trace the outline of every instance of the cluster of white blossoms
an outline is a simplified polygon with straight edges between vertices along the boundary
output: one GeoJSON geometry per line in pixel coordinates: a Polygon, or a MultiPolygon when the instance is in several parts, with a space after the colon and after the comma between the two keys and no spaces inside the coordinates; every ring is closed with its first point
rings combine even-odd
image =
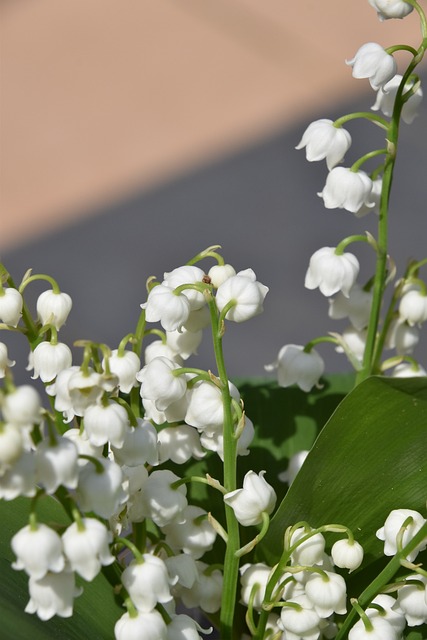
{"type": "MultiPolygon", "coordinates": [[[[384,117],[366,113],[357,113],[342,117],[337,120],[321,119],[312,122],[305,131],[296,149],[305,149],[307,161],[325,160],[329,171],[325,185],[319,195],[327,209],[345,209],[359,218],[372,212],[379,213],[383,187],[383,175],[385,164],[379,165],[369,174],[359,168],[363,163],[379,155],[394,154],[387,139],[389,123],[385,118],[392,118],[396,97],[404,98],[401,115],[404,122],[410,123],[414,120],[423,95],[419,80],[414,74],[407,75],[402,87],[403,76],[397,73],[397,63],[393,52],[409,48],[399,45],[386,49],[377,43],[369,42],[360,47],[352,59],[345,62],[352,68],[352,77],[368,79],[377,96],[372,111],[381,111],[384,117]],[[386,148],[369,152],[350,167],[336,166],[343,161],[352,144],[351,135],[342,125],[356,118],[366,118],[386,130],[386,148]]],[[[374,277],[363,285],[357,281],[360,265],[356,256],[345,250],[350,243],[362,241],[368,242],[377,254],[384,250],[368,232],[365,236],[350,236],[334,247],[322,247],[311,256],[305,278],[305,288],[317,289],[329,299],[329,317],[333,319],[349,319],[349,325],[339,334],[335,332],[324,339],[318,338],[305,345],[290,344],[281,348],[275,362],[265,367],[269,371],[276,371],[279,385],[285,387],[296,384],[306,392],[318,384],[325,368],[324,361],[313,346],[323,341],[335,342],[337,352],[345,353],[356,372],[362,370],[373,301],[374,277]]],[[[395,349],[395,356],[389,357],[383,365],[376,364],[378,374],[392,368],[392,377],[425,376],[427,371],[411,356],[419,340],[419,327],[427,320],[427,284],[419,278],[418,268],[426,263],[422,261],[414,266],[397,282],[392,302],[376,338],[382,349],[395,349]]],[[[381,19],[402,18],[412,12],[413,6],[402,0],[369,0],[381,19]]],[[[389,263],[392,274],[395,265],[389,263]]]]}

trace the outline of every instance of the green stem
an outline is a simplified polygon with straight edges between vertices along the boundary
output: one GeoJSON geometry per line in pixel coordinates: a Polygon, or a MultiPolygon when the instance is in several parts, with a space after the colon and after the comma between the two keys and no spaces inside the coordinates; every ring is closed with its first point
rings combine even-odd
{"type": "MultiPolygon", "coordinates": [[[[218,321],[218,313],[215,301],[212,297],[209,303],[211,317],[212,335],[215,357],[220,381],[224,415],[223,435],[224,447],[224,464],[223,485],[228,493],[235,490],[237,486],[236,476],[237,472],[237,442],[234,437],[233,428],[232,402],[229,388],[229,384],[225,366],[222,345],[222,334],[218,321]]],[[[233,640],[233,625],[235,609],[239,567],[239,558],[235,555],[240,546],[239,526],[231,507],[225,504],[225,510],[228,539],[224,562],[224,578],[220,618],[221,636],[222,640],[233,640]]]]}
{"type": "Polygon", "coordinates": [[[387,131],[389,125],[388,121],[379,115],[368,112],[356,112],[343,116],[334,121],[334,126],[339,127],[351,120],[356,119],[366,119],[376,124],[387,131]]]}

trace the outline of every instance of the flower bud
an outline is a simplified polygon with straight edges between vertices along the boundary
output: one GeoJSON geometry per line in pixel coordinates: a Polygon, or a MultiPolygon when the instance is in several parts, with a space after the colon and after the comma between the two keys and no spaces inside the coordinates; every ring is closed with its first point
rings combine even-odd
{"type": "Polygon", "coordinates": [[[345,538],[334,543],[331,549],[331,553],[332,559],[335,565],[341,568],[349,569],[351,572],[358,568],[362,563],[364,554],[363,547],[356,541],[345,538]]]}

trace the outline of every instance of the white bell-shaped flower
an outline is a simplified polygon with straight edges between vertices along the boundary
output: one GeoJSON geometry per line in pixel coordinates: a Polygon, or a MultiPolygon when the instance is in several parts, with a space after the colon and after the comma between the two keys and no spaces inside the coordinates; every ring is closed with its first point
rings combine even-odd
{"type": "Polygon", "coordinates": [[[15,361],[10,360],[8,357],[8,352],[7,345],[0,341],[0,379],[5,377],[6,369],[15,365],[15,361]]]}
{"type": "Polygon", "coordinates": [[[326,159],[328,170],[332,169],[344,159],[345,154],[351,146],[351,137],[348,131],[340,127],[336,127],[331,119],[320,119],[311,123],[305,131],[296,149],[306,148],[306,159],[310,162],[326,159]]]}
{"type": "Polygon", "coordinates": [[[207,512],[198,506],[189,505],[180,514],[180,521],[175,521],[161,528],[166,536],[166,542],[173,550],[180,551],[187,553],[197,560],[203,556],[205,552],[209,551],[212,547],[216,538],[216,533],[207,518],[202,518],[202,516],[207,516],[207,512]]]}
{"type": "Polygon", "coordinates": [[[203,629],[197,622],[187,615],[183,614],[179,614],[174,616],[173,616],[171,621],[167,627],[167,640],[203,640],[198,631],[204,631],[211,634],[212,628],[208,629],[203,629]]]}
{"type": "Polygon", "coordinates": [[[334,349],[338,353],[346,353],[352,357],[355,360],[362,363],[366,345],[367,331],[365,330],[359,331],[350,325],[342,333],[340,337],[341,344],[334,349]]]}
{"type": "MultiPolygon", "coordinates": [[[[325,539],[321,533],[317,533],[312,535],[305,540],[299,543],[292,553],[292,564],[301,565],[309,566],[321,563],[323,559],[325,546],[325,539]]],[[[310,532],[302,527],[295,530],[292,534],[290,544],[293,546],[308,535],[310,532]]]]}
{"type": "MultiPolygon", "coordinates": [[[[111,373],[117,376],[120,390],[124,393],[130,393],[131,389],[136,385],[136,373],[141,369],[140,359],[136,353],[125,349],[120,356],[118,349],[112,351],[109,357],[109,365],[111,373]]],[[[105,370],[105,358],[102,363],[105,370]]]]}
{"type": "Polygon", "coordinates": [[[385,619],[378,616],[369,617],[372,627],[367,631],[362,619],[358,620],[354,626],[350,630],[348,636],[348,640],[400,640],[401,636],[397,634],[393,626],[385,619]]]}
{"type": "Polygon", "coordinates": [[[0,499],[7,501],[14,500],[17,496],[33,497],[36,493],[37,488],[36,481],[35,456],[33,451],[24,451],[14,464],[7,469],[0,476],[0,499]]]}
{"type": "Polygon", "coordinates": [[[66,344],[62,343],[51,344],[50,342],[44,341],[39,343],[32,353],[30,354],[29,363],[27,370],[35,369],[32,379],[40,378],[43,382],[50,382],[62,371],[72,366],[72,354],[70,349],[66,344]]]}
{"type": "Polygon", "coordinates": [[[339,574],[328,571],[323,571],[322,574],[318,573],[310,573],[305,583],[305,592],[312,603],[315,610],[321,618],[326,618],[334,613],[341,614],[346,613],[346,584],[344,578],[339,574]]]}
{"type": "Polygon", "coordinates": [[[19,427],[13,424],[0,421],[0,477],[15,463],[24,451],[24,441],[22,431],[19,427]]]}
{"type": "Polygon", "coordinates": [[[184,328],[189,331],[196,332],[205,328],[210,325],[210,320],[211,322],[209,307],[206,305],[200,309],[194,311],[190,311],[188,318],[183,325],[184,328]]]}
{"type": "MultiPolygon", "coordinates": [[[[77,449],[79,456],[83,455],[95,457],[96,458],[102,456],[103,445],[96,446],[91,443],[85,431],[82,431],[78,428],[71,428],[64,432],[63,436],[73,442],[77,449]]],[[[79,466],[84,466],[89,463],[87,460],[79,458],[78,463],[79,466]]]]}
{"type": "Polygon", "coordinates": [[[379,617],[386,620],[390,624],[392,625],[396,632],[398,637],[400,637],[406,625],[406,619],[399,607],[395,598],[390,595],[384,594],[378,594],[372,601],[370,606],[365,610],[370,620],[376,617],[379,617]],[[379,605],[380,609],[373,606],[371,605],[379,605]]]}
{"type": "Polygon", "coordinates": [[[343,167],[334,167],[328,174],[323,191],[317,194],[324,199],[324,206],[328,209],[333,209],[335,208],[344,209],[357,215],[358,211],[363,207],[374,208],[375,202],[370,199],[373,183],[370,177],[363,171],[353,171],[349,168],[343,167]]]}
{"type": "MultiPolygon", "coordinates": [[[[414,520],[406,527],[402,537],[402,547],[406,546],[409,542],[427,521],[417,511],[408,509],[397,509],[391,511],[386,520],[383,527],[377,530],[376,535],[380,540],[384,541],[384,555],[391,556],[397,554],[397,537],[402,526],[406,519],[410,517],[414,520]]],[[[410,561],[414,561],[419,552],[424,550],[427,545],[427,539],[418,545],[406,558],[410,561]]]]}
{"type": "Polygon", "coordinates": [[[256,280],[256,276],[252,269],[246,269],[227,279],[218,287],[216,298],[216,304],[219,311],[221,312],[227,304],[233,301],[233,305],[226,314],[225,319],[236,322],[243,322],[263,312],[263,302],[269,288],[256,280]]]}
{"type": "Polygon", "coordinates": [[[185,394],[187,390],[187,379],[185,375],[173,375],[180,368],[176,363],[164,357],[156,357],[137,374],[137,379],[141,384],[140,397],[153,401],[158,410],[163,411],[171,404],[181,399],[185,394]]]}
{"type": "Polygon", "coordinates": [[[202,340],[203,334],[202,330],[196,331],[198,332],[189,331],[183,328],[181,331],[166,332],[167,345],[175,355],[175,361],[176,359],[176,355],[186,361],[192,354],[197,354],[197,350],[202,340]]]}
{"type": "Polygon", "coordinates": [[[142,637],[145,640],[167,640],[167,627],[161,615],[158,611],[154,610],[147,613],[138,612],[136,616],[125,613],[116,623],[114,628],[115,640],[141,640],[142,637]]]}
{"type": "Polygon", "coordinates": [[[363,547],[356,541],[345,538],[337,541],[332,545],[331,552],[332,559],[335,565],[341,568],[349,569],[351,572],[358,568],[362,563],[364,554],[363,547]]]}
{"type": "MultiPolygon", "coordinates": [[[[177,365],[182,366],[183,360],[175,350],[165,342],[159,339],[160,340],[155,340],[149,344],[147,346],[144,351],[144,359],[145,365],[147,365],[156,358],[160,357],[164,357],[169,360],[175,362],[177,365]]],[[[177,330],[178,334],[180,332],[177,330]]]]}
{"type": "Polygon", "coordinates": [[[188,608],[199,607],[207,613],[214,613],[219,610],[221,603],[223,584],[223,576],[220,570],[213,570],[205,571],[210,567],[202,562],[196,562],[199,574],[198,578],[191,589],[183,589],[181,593],[181,598],[184,604],[188,608]]]}
{"type": "Polygon", "coordinates": [[[284,606],[281,610],[281,625],[285,631],[292,637],[299,638],[318,638],[321,627],[321,619],[313,607],[311,602],[306,595],[300,595],[293,598],[292,602],[300,606],[296,608],[284,606]],[[295,636],[290,635],[295,633],[295,636]]]}
{"type": "Polygon", "coordinates": [[[146,516],[152,519],[158,526],[162,527],[176,520],[183,521],[183,517],[182,513],[187,505],[187,501],[186,497],[187,491],[185,483],[175,488],[171,486],[181,479],[170,470],[158,470],[151,473],[147,481],[144,486],[144,491],[142,497],[143,510],[146,516]]]}
{"type": "Polygon", "coordinates": [[[70,439],[57,436],[54,445],[47,439],[42,441],[37,445],[36,452],[36,465],[38,482],[44,487],[47,493],[54,493],[58,487],[62,485],[70,489],[76,488],[78,481],[78,451],[76,446],[70,439]]]}
{"type": "Polygon", "coordinates": [[[23,385],[16,388],[12,391],[6,394],[3,398],[1,407],[4,420],[17,425],[26,426],[39,423],[41,419],[41,399],[36,389],[29,385],[23,385]]]}
{"type": "Polygon", "coordinates": [[[328,314],[331,319],[342,319],[348,317],[354,328],[359,331],[365,328],[368,324],[372,303],[372,292],[363,290],[359,283],[354,283],[346,296],[340,291],[334,298],[329,300],[329,307],[328,314]]]}
{"type": "Polygon", "coordinates": [[[69,563],[72,570],[75,571],[87,581],[91,581],[97,576],[101,569],[101,566],[106,566],[111,564],[115,561],[115,557],[110,553],[109,544],[112,540],[112,534],[107,529],[103,523],[96,519],[92,518],[82,518],[82,528],[75,522],[66,529],[62,536],[62,541],[65,555],[69,563]]]}
{"type": "Polygon", "coordinates": [[[403,0],[369,0],[370,5],[377,11],[378,16],[381,21],[388,19],[398,18],[399,19],[403,18],[413,11],[413,6],[403,0]]]}
{"type": "Polygon", "coordinates": [[[77,588],[75,584],[75,574],[70,571],[64,571],[60,573],[48,573],[40,579],[36,579],[32,576],[29,580],[29,589],[30,599],[25,608],[25,613],[36,613],[39,618],[44,621],[51,619],[54,615],[64,618],[71,617],[73,613],[74,598],[81,594],[82,590],[77,588]]]}
{"type": "MultiPolygon", "coordinates": [[[[216,452],[223,461],[224,459],[224,440],[223,431],[219,429],[220,430],[206,432],[206,431],[201,432],[200,441],[203,447],[207,450],[216,452]]],[[[252,422],[245,415],[245,421],[243,429],[237,442],[237,447],[236,452],[238,456],[245,456],[250,454],[249,447],[255,435],[255,430],[252,422]]]]}
{"type": "Polygon", "coordinates": [[[352,67],[352,76],[357,79],[368,78],[372,88],[377,90],[393,78],[397,70],[397,64],[393,56],[387,53],[382,46],[376,43],[370,42],[361,46],[351,60],[346,61],[346,64],[352,67]]]}
{"type": "Polygon", "coordinates": [[[392,377],[397,378],[426,377],[427,373],[426,369],[420,365],[406,362],[402,362],[394,368],[392,373],[392,377]]]}
{"type": "Polygon", "coordinates": [[[313,386],[317,385],[325,367],[323,360],[316,350],[312,349],[308,352],[304,351],[304,346],[290,344],[282,347],[275,362],[264,367],[268,371],[272,371],[277,370],[277,377],[279,386],[286,387],[296,384],[305,392],[309,392],[313,386]]]}
{"type": "Polygon", "coordinates": [[[305,287],[309,289],[319,288],[322,294],[328,297],[333,295],[341,291],[345,297],[349,298],[349,293],[355,282],[359,271],[359,263],[356,257],[350,253],[336,254],[336,247],[323,247],[315,252],[310,259],[309,266],[305,278],[305,287]]]}
{"type": "Polygon", "coordinates": [[[58,330],[65,324],[72,307],[72,298],[67,294],[62,292],[56,293],[52,290],[47,290],[38,297],[36,306],[38,318],[42,325],[51,324],[58,330]]]}
{"type": "Polygon", "coordinates": [[[11,288],[0,288],[0,321],[15,328],[18,324],[21,316],[23,304],[22,296],[17,289],[11,288]]]}
{"type": "Polygon", "coordinates": [[[115,461],[122,466],[125,465],[130,467],[134,467],[148,463],[153,466],[159,464],[158,441],[158,436],[155,428],[148,420],[137,419],[137,426],[128,428],[125,433],[121,448],[112,444],[111,448],[114,454],[115,461]]]}
{"type": "Polygon", "coordinates": [[[236,275],[235,269],[230,264],[226,264],[220,265],[215,265],[209,270],[208,275],[211,280],[211,284],[216,288],[217,288],[226,280],[231,277],[236,275]]]}
{"type": "MultiPolygon", "coordinates": [[[[92,370],[84,373],[80,368],[68,375],[71,368],[63,371],[66,375],[67,397],[71,403],[71,408],[75,415],[79,416],[83,416],[85,411],[89,406],[98,402],[105,391],[104,380],[102,375],[92,370]]],[[[57,383],[56,390],[63,384],[62,379],[57,383]]]]}
{"type": "MultiPolygon", "coordinates": [[[[168,273],[164,273],[164,280],[161,284],[167,286],[173,290],[181,285],[190,284],[202,283],[205,274],[203,270],[193,265],[186,265],[179,267],[168,273]]],[[[190,288],[183,291],[183,294],[188,300],[192,311],[202,308],[206,303],[203,293],[190,288]]]]}
{"type": "Polygon", "coordinates": [[[189,316],[191,307],[188,298],[183,294],[178,295],[168,286],[161,284],[152,288],[145,303],[140,306],[145,309],[147,322],[160,322],[163,328],[168,331],[172,331],[180,328],[187,320],[189,316]]]}
{"type": "Polygon", "coordinates": [[[427,623],[427,603],[426,599],[427,587],[427,577],[417,574],[410,577],[410,582],[397,591],[397,607],[404,615],[409,626],[417,626],[427,623]]]}
{"type": "MultiPolygon", "coordinates": [[[[390,117],[392,116],[397,91],[402,80],[402,76],[397,74],[378,91],[376,101],[371,108],[374,112],[380,110],[385,116],[390,117]]],[[[418,109],[422,101],[423,95],[422,89],[420,85],[404,104],[402,110],[402,118],[405,123],[411,124],[418,114],[418,109]]],[[[404,93],[411,89],[413,85],[413,81],[405,83],[404,93]]]]}
{"type": "Polygon", "coordinates": [[[386,348],[392,349],[396,349],[397,354],[400,355],[411,354],[419,342],[420,338],[420,330],[415,326],[411,326],[404,321],[402,322],[399,317],[391,323],[388,331],[385,344],[386,348]]]}
{"type": "Polygon", "coordinates": [[[248,564],[250,563],[242,565],[240,569],[241,597],[241,601],[248,606],[255,584],[257,587],[252,603],[253,602],[254,609],[261,610],[267,584],[271,574],[272,568],[262,563],[248,564]]]}
{"type": "MultiPolygon", "coordinates": [[[[188,392],[188,405],[185,417],[185,422],[192,426],[209,433],[213,433],[222,428],[224,421],[224,414],[221,390],[213,383],[206,381],[202,381],[195,384],[188,392]]],[[[239,402],[240,396],[238,390],[232,383],[229,383],[230,396],[239,402]]]]}
{"type": "Polygon", "coordinates": [[[421,291],[413,289],[403,294],[399,306],[399,312],[400,320],[408,322],[409,326],[420,325],[427,320],[427,295],[423,295],[421,291]]]}
{"type": "Polygon", "coordinates": [[[49,570],[55,573],[60,572],[64,569],[65,563],[61,538],[53,529],[42,523],[38,523],[34,525],[28,525],[21,529],[12,537],[11,544],[12,549],[17,557],[16,561],[12,563],[12,567],[17,570],[25,570],[27,574],[31,576],[36,580],[43,578],[49,570]]]}
{"type": "Polygon", "coordinates": [[[106,459],[100,458],[97,463],[104,468],[103,473],[92,463],[85,465],[80,471],[79,480],[77,490],[77,496],[80,506],[83,511],[92,511],[101,517],[108,519],[119,511],[129,496],[122,485],[124,479],[123,474],[120,468],[116,463],[106,459]]]}
{"type": "Polygon", "coordinates": [[[102,403],[90,405],[85,411],[84,416],[84,428],[91,443],[96,446],[101,446],[109,442],[115,447],[122,447],[130,425],[128,415],[126,409],[118,403],[110,400],[107,404],[102,403]]]}
{"type": "Polygon", "coordinates": [[[129,594],[133,603],[139,612],[147,613],[153,610],[158,603],[167,603],[172,600],[172,596],[170,592],[170,586],[169,577],[166,566],[161,558],[148,554],[143,554],[143,562],[134,561],[122,572],[122,581],[123,585],[129,594]]]}
{"type": "Polygon", "coordinates": [[[235,515],[240,524],[247,526],[255,525],[261,523],[263,513],[270,515],[275,506],[277,498],[275,491],[264,479],[265,470],[257,474],[252,470],[247,472],[243,480],[243,487],[228,493],[224,495],[224,502],[233,509],[235,515]]]}
{"type": "Polygon", "coordinates": [[[175,596],[180,592],[180,587],[188,588],[192,588],[198,578],[198,572],[195,559],[191,556],[184,553],[183,553],[172,556],[167,556],[164,560],[170,578],[170,582],[173,587],[172,591],[175,596]]]}
{"type": "Polygon", "coordinates": [[[159,449],[159,457],[161,463],[169,460],[177,464],[183,464],[192,458],[199,460],[205,456],[205,453],[201,447],[200,441],[200,437],[196,429],[187,425],[182,424],[175,427],[167,427],[161,430],[158,435],[159,449]]]}

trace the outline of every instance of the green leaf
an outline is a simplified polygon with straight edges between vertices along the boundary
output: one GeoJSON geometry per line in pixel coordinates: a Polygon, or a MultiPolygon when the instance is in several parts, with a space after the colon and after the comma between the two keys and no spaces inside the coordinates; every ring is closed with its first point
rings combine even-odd
{"type": "Polygon", "coordinates": [[[426,378],[394,379],[374,377],[363,382],[343,400],[321,432],[299,473],[272,520],[269,532],[258,547],[258,554],[272,564],[277,561],[281,553],[283,536],[286,527],[303,520],[315,527],[329,523],[339,523],[349,527],[365,550],[364,567],[382,556],[382,544],[375,536],[376,530],[381,527],[390,511],[397,508],[410,508],[424,513],[427,495],[427,389],[426,378]]]}
{"type": "MultiPolygon", "coordinates": [[[[83,594],[76,599],[73,617],[64,619],[56,616],[47,622],[43,622],[35,615],[25,614],[24,609],[29,599],[28,590],[28,576],[22,571],[14,571],[11,566],[14,556],[10,546],[10,540],[17,531],[28,524],[28,517],[30,509],[30,499],[20,498],[10,502],[0,501],[0,521],[3,525],[0,540],[0,570],[1,580],[0,585],[1,637],[17,640],[59,640],[80,640],[85,637],[94,640],[108,640],[114,638],[114,624],[125,611],[115,601],[111,585],[101,573],[90,584],[82,580],[78,584],[84,587],[83,594]]],[[[39,520],[49,524],[55,523],[61,526],[66,526],[70,523],[59,504],[53,499],[48,497],[40,501],[37,506],[37,513],[39,520]]]]}

